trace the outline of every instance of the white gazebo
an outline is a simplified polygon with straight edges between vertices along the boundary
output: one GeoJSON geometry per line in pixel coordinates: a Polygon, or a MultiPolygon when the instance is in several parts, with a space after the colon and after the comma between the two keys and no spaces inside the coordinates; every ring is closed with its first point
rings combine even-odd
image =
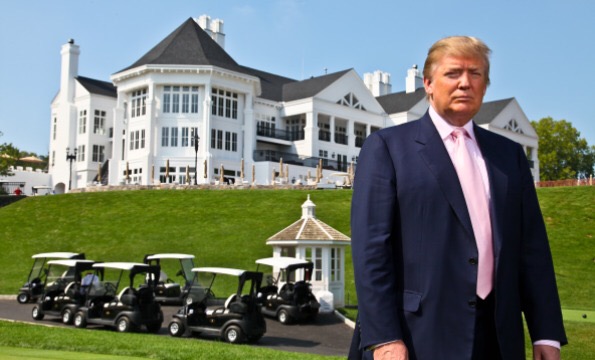
{"type": "Polygon", "coordinates": [[[345,247],[350,245],[350,238],[316,218],[315,213],[316,206],[310,199],[310,195],[302,205],[302,217],[295,222],[268,239],[266,244],[273,246],[273,257],[288,256],[311,261],[314,265],[311,282],[313,292],[321,303],[321,312],[326,304],[332,308],[344,306],[345,288],[345,247]]]}

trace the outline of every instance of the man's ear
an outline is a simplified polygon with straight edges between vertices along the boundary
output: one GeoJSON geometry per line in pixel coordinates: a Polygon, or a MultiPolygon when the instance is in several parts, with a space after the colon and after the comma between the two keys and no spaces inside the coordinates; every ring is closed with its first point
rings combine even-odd
{"type": "Polygon", "coordinates": [[[424,77],[423,80],[424,87],[427,95],[430,96],[432,95],[433,91],[433,84],[430,78],[424,77]]]}

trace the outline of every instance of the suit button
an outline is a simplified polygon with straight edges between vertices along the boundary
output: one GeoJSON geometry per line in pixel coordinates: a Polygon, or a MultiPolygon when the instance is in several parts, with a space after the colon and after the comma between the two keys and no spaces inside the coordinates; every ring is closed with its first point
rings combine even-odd
{"type": "Polygon", "coordinates": [[[469,264],[474,265],[478,264],[477,263],[477,259],[475,258],[469,258],[469,264]]]}
{"type": "Polygon", "coordinates": [[[470,300],[468,303],[469,306],[473,308],[474,308],[478,305],[477,304],[476,300],[470,300]]]}

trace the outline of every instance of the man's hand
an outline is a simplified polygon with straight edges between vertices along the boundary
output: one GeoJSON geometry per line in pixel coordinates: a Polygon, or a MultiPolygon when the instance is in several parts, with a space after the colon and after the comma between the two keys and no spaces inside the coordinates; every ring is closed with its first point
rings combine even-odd
{"type": "Polygon", "coordinates": [[[378,347],[373,350],[374,360],[408,360],[408,352],[406,347],[403,341],[396,341],[378,347]]]}
{"type": "Polygon", "coordinates": [[[533,345],[533,360],[560,360],[561,358],[560,350],[552,346],[544,345],[533,345]]]}

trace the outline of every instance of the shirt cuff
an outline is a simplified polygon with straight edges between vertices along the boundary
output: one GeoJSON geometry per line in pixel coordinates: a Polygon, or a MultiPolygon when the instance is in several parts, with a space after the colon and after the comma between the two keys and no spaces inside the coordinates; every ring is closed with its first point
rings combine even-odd
{"type": "Polygon", "coordinates": [[[365,350],[372,351],[382,346],[389,344],[394,343],[400,340],[393,340],[391,341],[390,341],[374,345],[372,345],[366,348],[365,350]]]}
{"type": "Polygon", "coordinates": [[[549,340],[538,340],[533,343],[533,345],[545,345],[554,347],[558,349],[562,348],[561,347],[561,345],[559,341],[549,340]]]}

